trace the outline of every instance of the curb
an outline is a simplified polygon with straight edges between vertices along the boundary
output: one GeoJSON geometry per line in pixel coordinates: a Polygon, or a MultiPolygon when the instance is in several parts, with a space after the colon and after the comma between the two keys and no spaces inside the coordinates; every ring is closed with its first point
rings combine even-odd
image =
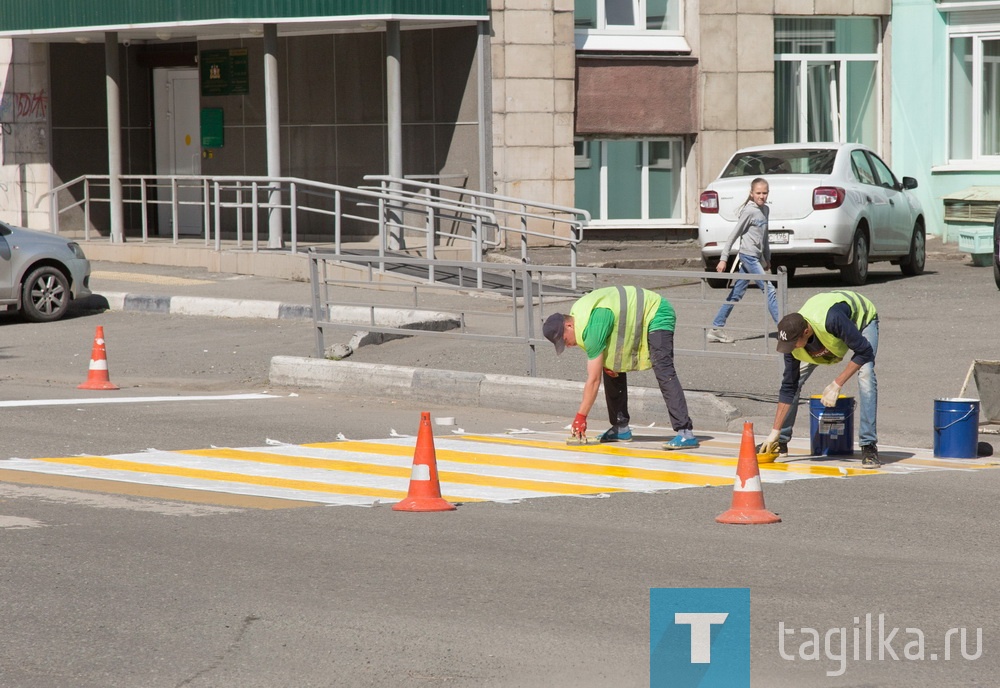
{"type": "Polygon", "coordinates": [[[122,311],[238,318],[291,319],[312,319],[312,308],[308,305],[283,303],[272,301],[180,296],[149,295],[115,292],[103,292],[89,297],[104,301],[104,306],[109,310],[122,311]]]}
{"type": "MultiPolygon", "coordinates": [[[[276,356],[271,359],[269,378],[271,384],[296,387],[316,387],[351,395],[399,398],[439,405],[457,405],[572,417],[577,412],[584,383],[560,380],[397,366],[285,356],[276,356]]],[[[739,409],[714,395],[701,392],[685,392],[686,398],[696,429],[728,429],[729,423],[739,417],[739,409]]],[[[658,388],[629,387],[629,406],[634,418],[662,418],[666,415],[664,401],[658,388]]],[[[608,413],[603,399],[599,398],[593,409],[596,414],[608,413]]]]}

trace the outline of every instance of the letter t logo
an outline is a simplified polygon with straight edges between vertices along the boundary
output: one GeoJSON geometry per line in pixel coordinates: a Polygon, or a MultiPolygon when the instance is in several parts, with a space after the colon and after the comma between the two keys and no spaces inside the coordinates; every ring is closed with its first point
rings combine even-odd
{"type": "Polygon", "coordinates": [[[711,664],[711,626],[723,624],[728,617],[729,613],[674,613],[675,624],[682,625],[690,625],[691,649],[691,664],[711,664]]]}

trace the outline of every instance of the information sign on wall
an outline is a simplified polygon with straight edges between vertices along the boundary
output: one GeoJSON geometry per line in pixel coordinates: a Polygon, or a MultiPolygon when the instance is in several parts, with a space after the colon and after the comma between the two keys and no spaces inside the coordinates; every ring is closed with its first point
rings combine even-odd
{"type": "Polygon", "coordinates": [[[201,78],[201,90],[202,96],[236,95],[244,95],[249,93],[248,49],[244,48],[202,51],[199,58],[201,78]]]}

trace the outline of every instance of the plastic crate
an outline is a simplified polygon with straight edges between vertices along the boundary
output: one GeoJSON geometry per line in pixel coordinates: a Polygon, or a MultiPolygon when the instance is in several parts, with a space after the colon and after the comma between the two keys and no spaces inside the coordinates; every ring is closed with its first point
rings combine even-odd
{"type": "Polygon", "coordinates": [[[978,254],[993,254],[993,227],[986,227],[977,229],[966,229],[960,230],[958,234],[959,238],[958,242],[959,250],[975,255],[978,254]]]}

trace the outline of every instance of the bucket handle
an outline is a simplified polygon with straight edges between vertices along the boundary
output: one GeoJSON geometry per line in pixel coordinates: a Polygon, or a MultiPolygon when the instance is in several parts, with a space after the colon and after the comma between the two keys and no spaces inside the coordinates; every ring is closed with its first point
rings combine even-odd
{"type": "Polygon", "coordinates": [[[959,423],[967,419],[976,410],[976,406],[970,406],[969,410],[961,417],[953,421],[946,426],[940,427],[935,426],[935,431],[942,431],[947,429],[958,423],[959,423]]]}

